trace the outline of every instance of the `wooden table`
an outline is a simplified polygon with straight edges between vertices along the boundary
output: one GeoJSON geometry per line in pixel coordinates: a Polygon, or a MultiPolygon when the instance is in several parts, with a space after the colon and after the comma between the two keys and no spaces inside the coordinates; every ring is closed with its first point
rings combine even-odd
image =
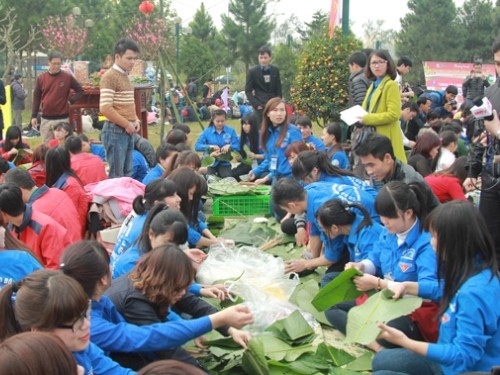
{"type": "MultiPolygon", "coordinates": [[[[70,106],[70,124],[76,125],[76,130],[78,134],[82,133],[82,121],[81,117],[82,113],[81,109],[99,109],[100,90],[98,89],[85,90],[83,96],[76,102],[70,106]]],[[[148,112],[147,106],[149,96],[152,92],[153,86],[149,85],[134,85],[134,99],[136,112],[137,116],[141,122],[141,128],[138,134],[147,139],[148,137],[147,118],[148,112]]]]}

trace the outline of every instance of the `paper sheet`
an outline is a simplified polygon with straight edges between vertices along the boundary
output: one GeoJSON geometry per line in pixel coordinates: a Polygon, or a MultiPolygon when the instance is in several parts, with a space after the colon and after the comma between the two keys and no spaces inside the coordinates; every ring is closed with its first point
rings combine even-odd
{"type": "Polygon", "coordinates": [[[345,122],[346,124],[350,126],[354,124],[360,120],[363,116],[367,114],[367,112],[359,105],[357,105],[350,108],[340,112],[340,116],[341,120],[345,122]]]}

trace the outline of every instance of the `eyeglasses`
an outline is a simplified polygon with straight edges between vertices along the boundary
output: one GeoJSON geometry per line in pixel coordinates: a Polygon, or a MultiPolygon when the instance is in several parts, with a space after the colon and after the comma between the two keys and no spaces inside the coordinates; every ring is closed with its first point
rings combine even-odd
{"type": "Polygon", "coordinates": [[[378,67],[379,66],[384,65],[388,62],[384,60],[379,60],[381,61],[372,61],[370,64],[370,66],[378,67]]]}
{"type": "Polygon", "coordinates": [[[88,305],[88,306],[85,312],[78,317],[71,325],[67,325],[63,324],[57,325],[57,328],[64,329],[71,329],[73,333],[75,333],[81,330],[84,324],[85,320],[86,319],[90,319],[91,309],[92,309],[91,300],[89,300],[88,305]]]}

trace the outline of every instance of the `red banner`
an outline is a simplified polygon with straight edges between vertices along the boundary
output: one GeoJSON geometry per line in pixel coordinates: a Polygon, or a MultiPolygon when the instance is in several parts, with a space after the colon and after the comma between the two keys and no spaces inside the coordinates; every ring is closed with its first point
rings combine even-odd
{"type": "MultiPolygon", "coordinates": [[[[460,95],[462,92],[462,84],[466,77],[470,74],[473,67],[473,63],[444,62],[425,61],[424,60],[423,65],[427,89],[430,90],[444,90],[449,85],[454,85],[458,88],[460,95]]],[[[495,66],[492,64],[482,64],[482,72],[488,79],[490,83],[494,83],[496,78],[495,66]]]]}

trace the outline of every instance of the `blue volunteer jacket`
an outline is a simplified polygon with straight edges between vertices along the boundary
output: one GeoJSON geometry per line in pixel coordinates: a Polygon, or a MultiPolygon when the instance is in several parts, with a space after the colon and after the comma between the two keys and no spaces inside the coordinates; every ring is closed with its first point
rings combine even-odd
{"type": "Polygon", "coordinates": [[[312,134],[309,137],[303,141],[307,144],[313,144],[316,150],[323,151],[325,151],[325,146],[322,140],[319,139],[312,134]]]}
{"type": "Polygon", "coordinates": [[[23,279],[36,270],[43,269],[43,266],[32,256],[27,252],[22,250],[4,250],[0,252],[0,289],[4,286],[23,279]]]}
{"type": "MultiPolygon", "coordinates": [[[[374,245],[380,236],[383,228],[379,223],[372,221],[372,225],[363,227],[360,231],[357,230],[363,219],[363,215],[356,214],[356,217],[352,225],[348,236],[342,236],[344,244],[346,245],[349,252],[351,262],[359,262],[368,257],[372,250],[374,245]]],[[[338,254],[339,258],[342,254],[338,254]]]]}
{"type": "MultiPolygon", "coordinates": [[[[330,160],[331,164],[341,169],[350,170],[350,164],[349,159],[345,151],[341,149],[336,152],[331,156],[330,160]]],[[[331,148],[329,148],[326,152],[328,155],[330,152],[331,148]]]]}
{"type": "Polygon", "coordinates": [[[298,141],[302,141],[302,136],[298,128],[289,123],[287,133],[281,145],[277,147],[275,145],[279,137],[282,125],[275,128],[271,125],[268,129],[269,135],[266,145],[267,151],[264,152],[264,161],[251,171],[257,176],[262,175],[269,171],[268,177],[272,180],[275,177],[292,177],[291,167],[285,154],[286,149],[288,145],[298,141]],[[275,170],[271,170],[271,159],[274,155],[277,159],[277,165],[275,170]]]}
{"type": "Polygon", "coordinates": [[[378,222],[381,220],[375,210],[374,201],[374,197],[364,191],[348,185],[344,185],[327,182],[317,182],[306,185],[305,188],[307,195],[307,206],[306,219],[311,225],[310,236],[320,236],[324,245],[324,255],[327,260],[334,262],[338,261],[343,249],[344,240],[342,236],[332,239],[325,235],[316,218],[316,214],[319,209],[326,201],[336,198],[349,202],[358,203],[365,207],[374,221],[378,222]]]}
{"type": "Polygon", "coordinates": [[[188,243],[191,248],[194,248],[201,238],[202,237],[202,233],[205,229],[209,228],[208,227],[204,220],[202,219],[203,215],[200,215],[201,211],[198,215],[198,219],[196,223],[189,223],[188,228],[188,243]]]}
{"type": "Polygon", "coordinates": [[[188,320],[179,320],[140,326],[128,323],[125,320],[117,310],[111,300],[106,296],[102,296],[100,301],[92,301],[91,323],[91,341],[103,350],[107,352],[151,352],[179,347],[192,339],[211,331],[212,325],[209,316],[188,320]]]}
{"type": "MultiPolygon", "coordinates": [[[[215,126],[212,125],[205,129],[200,135],[195,145],[195,150],[198,152],[205,152],[208,145],[216,145],[222,148],[228,144],[231,146],[231,150],[240,151],[240,144],[238,136],[233,128],[225,125],[220,133],[216,130],[215,126]]],[[[224,165],[222,166],[230,165],[230,162],[224,161],[216,161],[213,166],[224,165]]]]}
{"type": "Polygon", "coordinates": [[[149,166],[145,158],[139,151],[135,150],[133,150],[133,171],[132,178],[140,182],[142,182],[142,181],[149,171],[149,166]]]}
{"type": "Polygon", "coordinates": [[[410,230],[404,242],[399,246],[397,242],[397,235],[389,233],[384,227],[380,236],[368,258],[375,266],[377,270],[377,274],[381,275],[386,279],[401,282],[405,281],[437,283],[437,260],[436,255],[430,243],[431,237],[427,231],[420,232],[419,228],[420,224],[419,219],[410,230]]]}
{"type": "Polygon", "coordinates": [[[84,375],[133,375],[137,372],[122,367],[110,358],[96,345],[90,342],[88,348],[79,352],[74,352],[73,355],[78,365],[82,366],[84,369],[84,375]]]}
{"type": "Polygon", "coordinates": [[[111,255],[110,265],[112,270],[113,270],[118,259],[139,237],[147,217],[148,211],[142,215],[132,215],[126,218],[126,219],[122,225],[121,229],[111,255]]]}
{"type": "Polygon", "coordinates": [[[161,177],[165,171],[165,169],[158,163],[152,168],[151,168],[142,181],[143,184],[146,185],[151,182],[161,178],[161,177]]]}
{"type": "Polygon", "coordinates": [[[430,343],[427,352],[427,358],[440,363],[444,374],[449,375],[465,372],[474,372],[478,371],[489,372],[492,367],[500,364],[500,283],[497,277],[492,277],[491,270],[483,270],[482,272],[468,279],[460,288],[450,302],[448,308],[442,317],[439,332],[439,338],[436,344],[430,343]]]}
{"type": "Polygon", "coordinates": [[[318,182],[329,182],[339,184],[352,186],[361,190],[367,192],[375,198],[377,197],[378,191],[366,182],[359,178],[354,176],[332,176],[322,172],[318,182]]]}

